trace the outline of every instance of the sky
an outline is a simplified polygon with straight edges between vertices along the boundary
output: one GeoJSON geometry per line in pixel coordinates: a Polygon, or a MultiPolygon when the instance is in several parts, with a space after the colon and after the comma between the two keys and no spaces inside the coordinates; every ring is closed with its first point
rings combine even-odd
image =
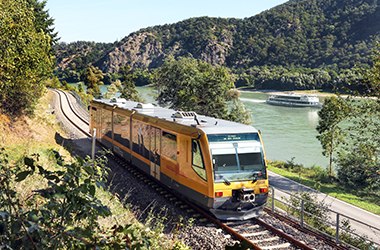
{"type": "Polygon", "coordinates": [[[77,0],[48,0],[46,8],[49,10],[49,15],[55,19],[55,31],[57,31],[61,42],[86,41],[105,42],[114,42],[120,40],[131,33],[150,26],[169,24],[173,23],[193,17],[207,16],[212,17],[228,17],[241,18],[250,17],[263,11],[288,1],[286,0],[155,0],[77,0]]]}

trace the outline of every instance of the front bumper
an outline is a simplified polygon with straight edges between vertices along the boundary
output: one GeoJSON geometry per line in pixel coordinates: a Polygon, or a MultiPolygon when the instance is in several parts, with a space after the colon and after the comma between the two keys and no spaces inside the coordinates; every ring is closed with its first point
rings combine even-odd
{"type": "Polygon", "coordinates": [[[213,206],[210,210],[215,216],[217,218],[223,220],[245,220],[253,218],[260,216],[265,205],[267,200],[268,194],[257,194],[254,202],[237,202],[231,197],[227,197],[215,198],[213,206]]]}

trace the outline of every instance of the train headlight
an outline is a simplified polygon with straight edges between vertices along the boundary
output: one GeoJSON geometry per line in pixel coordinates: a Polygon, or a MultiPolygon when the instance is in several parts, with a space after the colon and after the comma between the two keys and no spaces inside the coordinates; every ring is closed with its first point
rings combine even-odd
{"type": "Polygon", "coordinates": [[[252,189],[240,189],[238,192],[238,197],[236,198],[242,202],[254,202],[255,200],[255,194],[254,194],[252,189]]]}

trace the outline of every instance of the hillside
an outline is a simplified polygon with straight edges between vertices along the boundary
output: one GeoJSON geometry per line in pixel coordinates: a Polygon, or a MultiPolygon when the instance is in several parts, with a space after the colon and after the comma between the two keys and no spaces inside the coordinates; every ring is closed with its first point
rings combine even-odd
{"type": "Polygon", "coordinates": [[[231,19],[203,17],[192,18],[176,23],[145,28],[131,34],[112,46],[109,51],[91,62],[107,73],[117,73],[122,66],[128,64],[134,68],[157,68],[169,56],[190,56],[214,64],[224,65],[237,71],[259,66],[272,66],[290,68],[326,68],[336,70],[349,69],[356,65],[370,65],[370,54],[375,42],[380,36],[380,3],[376,0],[292,0],[286,3],[249,18],[241,19],[231,19]]]}
{"type": "Polygon", "coordinates": [[[71,82],[79,81],[81,72],[84,70],[87,65],[92,63],[100,58],[100,57],[114,48],[114,44],[110,43],[99,43],[91,42],[80,41],[71,43],[68,44],[63,42],[57,44],[53,47],[57,61],[57,68],[56,73],[59,78],[67,80],[71,82]]]}

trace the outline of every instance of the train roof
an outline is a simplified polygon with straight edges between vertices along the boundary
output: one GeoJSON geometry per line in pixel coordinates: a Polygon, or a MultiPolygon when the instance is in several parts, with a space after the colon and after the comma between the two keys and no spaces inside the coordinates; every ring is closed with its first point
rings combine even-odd
{"type": "Polygon", "coordinates": [[[97,99],[93,101],[112,106],[116,106],[119,108],[129,110],[131,111],[134,110],[138,113],[144,115],[159,118],[168,121],[173,122],[187,126],[190,126],[198,128],[205,132],[207,134],[226,134],[247,133],[251,133],[258,132],[258,130],[251,126],[216,118],[211,117],[197,114],[191,111],[178,111],[171,109],[160,107],[150,103],[147,104],[130,101],[122,98],[115,98],[111,99],[97,99]]]}

